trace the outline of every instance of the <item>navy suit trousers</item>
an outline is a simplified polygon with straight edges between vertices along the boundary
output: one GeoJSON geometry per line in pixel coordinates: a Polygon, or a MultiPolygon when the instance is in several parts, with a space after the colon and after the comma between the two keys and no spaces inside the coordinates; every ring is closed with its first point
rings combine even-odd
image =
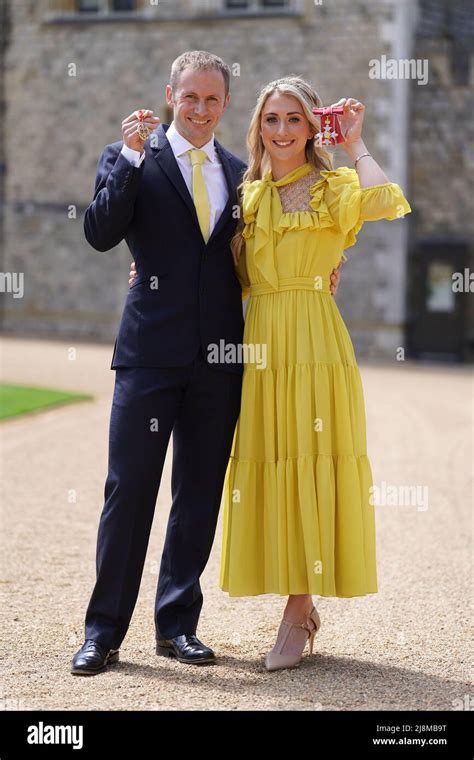
{"type": "Polygon", "coordinates": [[[172,500],[156,593],[155,612],[156,639],[167,639],[183,634],[195,634],[203,601],[199,579],[207,563],[214,539],[222,495],[223,483],[240,407],[242,375],[214,369],[199,352],[192,363],[178,367],[129,367],[117,369],[110,422],[108,475],[105,486],[105,502],[99,523],[96,559],[96,583],[86,612],[85,637],[96,640],[108,649],[119,647],[127,632],[138,595],[164,462],[171,433],[173,437],[172,500]]]}

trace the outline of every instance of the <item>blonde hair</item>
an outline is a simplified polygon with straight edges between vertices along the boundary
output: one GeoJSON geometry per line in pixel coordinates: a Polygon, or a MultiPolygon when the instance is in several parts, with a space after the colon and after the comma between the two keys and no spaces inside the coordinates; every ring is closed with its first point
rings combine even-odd
{"type": "MultiPolygon", "coordinates": [[[[242,198],[246,185],[255,180],[261,179],[271,164],[260,133],[262,112],[268,98],[275,92],[293,96],[298,100],[307,119],[315,134],[319,131],[319,118],[312,113],[312,108],[322,106],[322,100],[312,86],[301,77],[294,75],[290,75],[271,82],[264,86],[260,92],[251,119],[246,139],[249,156],[248,161],[248,167],[237,190],[239,195],[240,215],[236,231],[231,241],[232,255],[237,266],[243,241],[242,232],[244,227],[242,205],[242,198]]],[[[305,150],[306,160],[317,169],[331,170],[333,166],[333,155],[326,149],[315,144],[314,138],[309,138],[305,150]]]]}

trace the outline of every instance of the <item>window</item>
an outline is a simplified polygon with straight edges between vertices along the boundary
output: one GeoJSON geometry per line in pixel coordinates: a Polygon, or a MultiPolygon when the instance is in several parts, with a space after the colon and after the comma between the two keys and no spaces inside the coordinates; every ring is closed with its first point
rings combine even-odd
{"type": "Polygon", "coordinates": [[[100,0],[79,0],[77,10],[81,12],[95,12],[99,10],[100,6],[100,0]]]}
{"type": "Polygon", "coordinates": [[[113,0],[112,5],[112,10],[117,11],[122,11],[135,10],[136,5],[135,0],[113,0]]]}
{"type": "Polygon", "coordinates": [[[131,11],[136,10],[136,0],[77,0],[77,11],[83,12],[131,11]]]}
{"type": "Polygon", "coordinates": [[[288,0],[226,0],[225,7],[230,10],[236,9],[259,10],[263,8],[283,8],[289,6],[288,0]]]}
{"type": "Polygon", "coordinates": [[[455,268],[452,264],[441,261],[433,260],[429,263],[427,276],[426,309],[429,312],[453,312],[455,307],[455,298],[453,288],[453,272],[455,268]]]}
{"type": "Polygon", "coordinates": [[[471,53],[468,48],[461,44],[454,44],[451,57],[451,68],[453,83],[460,86],[468,86],[470,82],[470,65],[471,53]]]}

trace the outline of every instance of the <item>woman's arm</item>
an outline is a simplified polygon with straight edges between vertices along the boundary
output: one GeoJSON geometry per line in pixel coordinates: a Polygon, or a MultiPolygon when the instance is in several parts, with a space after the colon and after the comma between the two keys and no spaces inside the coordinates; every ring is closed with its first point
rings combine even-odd
{"type": "MultiPolygon", "coordinates": [[[[342,98],[336,105],[344,105],[344,114],[339,117],[345,141],[339,145],[345,151],[353,164],[357,157],[364,153],[369,152],[362,138],[362,127],[364,116],[365,106],[357,100],[353,98],[342,98]]],[[[375,185],[388,183],[391,182],[372,156],[363,156],[357,163],[355,168],[359,178],[359,182],[361,189],[375,185]]]]}

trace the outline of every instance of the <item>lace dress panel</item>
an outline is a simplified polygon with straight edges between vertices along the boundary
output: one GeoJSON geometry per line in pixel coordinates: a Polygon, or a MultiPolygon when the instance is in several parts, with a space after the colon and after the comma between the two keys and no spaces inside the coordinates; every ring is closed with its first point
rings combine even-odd
{"type": "Polygon", "coordinates": [[[315,169],[311,172],[297,180],[291,183],[278,187],[283,213],[303,211],[314,211],[309,204],[311,199],[310,188],[319,178],[319,171],[315,169]]]}

